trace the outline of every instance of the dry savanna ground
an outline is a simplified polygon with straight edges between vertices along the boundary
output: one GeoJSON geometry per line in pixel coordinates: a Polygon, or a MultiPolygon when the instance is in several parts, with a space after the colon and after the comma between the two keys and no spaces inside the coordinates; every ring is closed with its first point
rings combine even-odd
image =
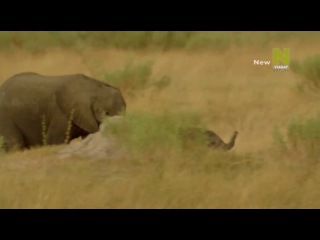
{"type": "Polygon", "coordinates": [[[320,45],[309,42],[297,42],[291,41],[278,46],[231,48],[226,51],[195,51],[171,50],[166,52],[156,51],[136,51],[113,49],[86,49],[80,53],[74,50],[56,49],[49,49],[42,53],[33,54],[19,50],[0,53],[1,82],[17,72],[30,71],[51,75],[82,73],[99,78],[103,73],[122,68],[129,56],[136,62],[152,60],[152,76],[156,78],[166,74],[172,79],[171,84],[160,91],[151,88],[139,91],[136,95],[125,94],[127,105],[127,112],[139,112],[155,113],[167,110],[174,112],[193,112],[199,115],[207,128],[216,131],[226,142],[236,129],[239,133],[235,147],[230,151],[222,153],[199,151],[179,152],[171,151],[162,151],[161,146],[151,154],[145,153],[138,158],[131,155],[99,159],[75,157],[64,159],[57,158],[56,154],[63,146],[45,147],[28,151],[1,155],[0,168],[0,208],[316,208],[320,207],[320,193],[318,187],[320,180],[320,169],[318,165],[309,163],[307,158],[302,155],[282,154],[274,142],[273,133],[275,125],[285,134],[288,121],[293,117],[310,117],[319,110],[320,97],[315,94],[302,95],[295,89],[299,78],[291,72],[273,72],[270,66],[253,66],[253,59],[271,60],[271,47],[291,47],[291,59],[302,59],[320,51],[320,45]]]}

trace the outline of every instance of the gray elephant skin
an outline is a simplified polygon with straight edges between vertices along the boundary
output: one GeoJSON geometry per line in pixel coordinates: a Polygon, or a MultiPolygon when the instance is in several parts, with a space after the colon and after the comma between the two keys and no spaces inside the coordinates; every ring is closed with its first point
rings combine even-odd
{"type": "Polygon", "coordinates": [[[0,134],[4,139],[4,146],[6,151],[29,148],[35,146],[43,145],[45,143],[49,145],[67,143],[73,139],[79,137],[84,137],[99,130],[99,126],[105,116],[114,116],[123,114],[126,109],[126,103],[124,97],[119,89],[101,81],[86,76],[82,74],[78,74],[55,76],[46,76],[30,72],[17,74],[6,80],[0,88],[0,134]]]}

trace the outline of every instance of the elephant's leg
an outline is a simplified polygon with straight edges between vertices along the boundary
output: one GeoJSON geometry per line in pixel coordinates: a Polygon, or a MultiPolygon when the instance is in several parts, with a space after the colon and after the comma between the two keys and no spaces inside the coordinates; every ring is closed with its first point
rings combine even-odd
{"type": "MultiPolygon", "coordinates": [[[[54,116],[48,127],[47,134],[47,144],[52,145],[60,144],[64,143],[70,133],[68,133],[68,122],[67,118],[63,115],[60,115],[58,114],[54,116]]],[[[73,124],[71,123],[70,123],[71,125],[73,124]]]]}
{"type": "Polygon", "coordinates": [[[20,150],[24,149],[28,147],[25,141],[25,139],[20,130],[16,128],[13,123],[8,124],[10,125],[2,125],[0,128],[0,134],[3,138],[4,142],[3,146],[6,151],[13,151],[20,150]]]}

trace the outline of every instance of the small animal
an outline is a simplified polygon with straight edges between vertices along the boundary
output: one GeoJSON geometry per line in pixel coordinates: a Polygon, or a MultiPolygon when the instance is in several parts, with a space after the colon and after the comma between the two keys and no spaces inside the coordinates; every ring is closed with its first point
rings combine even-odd
{"type": "Polygon", "coordinates": [[[213,131],[201,128],[195,127],[191,127],[189,128],[185,128],[180,130],[180,132],[185,140],[191,140],[197,137],[204,137],[208,147],[219,150],[226,151],[227,151],[233,148],[235,144],[235,141],[239,132],[235,131],[234,132],[228,143],[226,143],[213,131]]]}

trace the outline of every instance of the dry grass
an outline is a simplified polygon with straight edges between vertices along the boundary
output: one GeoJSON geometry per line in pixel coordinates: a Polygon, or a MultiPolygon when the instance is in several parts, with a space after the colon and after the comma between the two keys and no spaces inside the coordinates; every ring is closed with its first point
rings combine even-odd
{"type": "MultiPolygon", "coordinates": [[[[291,72],[273,72],[270,66],[253,66],[253,59],[271,60],[271,48],[234,48],[224,52],[189,52],[171,50],[165,53],[155,51],[103,50],[87,49],[80,55],[76,52],[60,49],[52,50],[36,55],[20,51],[0,53],[1,81],[18,72],[25,71],[33,71],[45,74],[53,74],[82,73],[97,77],[108,71],[122,68],[129,55],[137,61],[152,59],[154,63],[152,69],[152,75],[156,78],[165,75],[171,76],[172,82],[168,87],[158,92],[153,89],[148,89],[135,96],[125,95],[128,112],[143,111],[154,113],[164,110],[197,112],[201,117],[204,125],[218,133],[224,140],[228,140],[234,130],[240,132],[235,146],[230,152],[218,153],[201,151],[187,152],[170,151],[163,153],[160,148],[151,155],[143,154],[144,158],[136,159],[129,156],[119,158],[99,159],[56,159],[55,154],[61,147],[47,147],[24,152],[1,155],[0,168],[0,208],[319,208],[320,192],[316,191],[320,178],[320,169],[317,163],[312,163],[298,155],[288,156],[281,154],[273,144],[272,132],[276,124],[283,133],[291,117],[312,116],[319,108],[320,97],[316,95],[301,95],[295,89],[298,78],[291,72]]],[[[320,52],[320,46],[312,43],[291,41],[277,47],[290,47],[292,58],[300,59],[320,52]]]]}

